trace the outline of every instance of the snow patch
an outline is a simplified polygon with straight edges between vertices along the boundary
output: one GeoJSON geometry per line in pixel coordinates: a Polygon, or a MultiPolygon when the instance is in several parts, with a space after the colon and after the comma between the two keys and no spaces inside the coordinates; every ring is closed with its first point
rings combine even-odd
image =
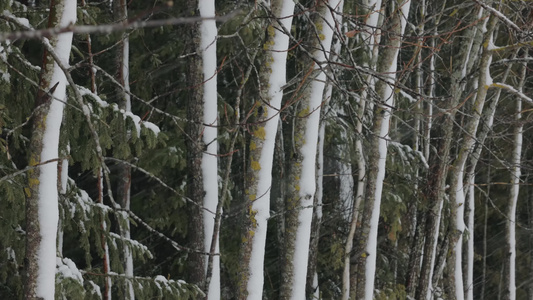
{"type": "MultiPolygon", "coordinates": [[[[264,263],[267,229],[267,223],[270,216],[270,197],[272,178],[272,167],[276,137],[279,119],[279,112],[283,95],[283,87],[286,83],[286,66],[289,42],[289,37],[282,30],[274,29],[273,43],[267,53],[271,58],[268,94],[269,104],[264,130],[265,135],[259,160],[261,168],[258,172],[256,196],[256,200],[252,202],[252,210],[257,211],[255,218],[257,225],[252,242],[252,249],[250,263],[250,274],[247,286],[248,295],[248,299],[263,299],[262,295],[264,283],[264,263]]],[[[294,10],[294,1],[282,1],[282,6],[279,15],[279,21],[284,28],[291,28],[294,10]]]]}
{"type": "Polygon", "coordinates": [[[76,86],[82,96],[88,95],[89,96],[93,98],[96,102],[98,104],[102,107],[105,108],[109,106],[109,103],[101,99],[102,98],[88,89],[82,86],[76,86]]]}
{"type": "Polygon", "coordinates": [[[65,278],[70,278],[74,279],[82,284],[83,284],[83,277],[80,271],[77,267],[73,261],[68,258],[64,258],[56,257],[56,274],[59,274],[65,278]]]}
{"type": "MultiPolygon", "coordinates": [[[[59,216],[57,180],[57,161],[40,165],[38,200],[38,216],[40,227],[41,242],[37,254],[39,269],[36,282],[36,296],[49,300],[54,299],[55,289],[55,275],[56,241],[59,216]]],[[[58,155],[59,136],[61,124],[63,117],[64,101],[66,101],[66,91],[67,81],[65,75],[57,63],[54,63],[53,72],[49,81],[50,85],[48,90],[57,84],[46,119],[46,125],[43,137],[43,148],[40,156],[41,162],[57,159],[58,155]]],[[[64,33],[57,36],[57,43],[54,49],[62,64],[68,66],[73,33],[64,33]]],[[[63,27],[76,22],[76,10],[77,0],[65,0],[64,9],[59,26],[63,27]]]]}

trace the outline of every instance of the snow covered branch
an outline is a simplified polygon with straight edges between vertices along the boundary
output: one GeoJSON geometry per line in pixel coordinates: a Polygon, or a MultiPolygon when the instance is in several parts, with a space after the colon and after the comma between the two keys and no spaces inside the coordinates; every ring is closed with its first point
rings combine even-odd
{"type": "Polygon", "coordinates": [[[530,41],[519,42],[517,43],[504,46],[498,47],[495,46],[490,48],[489,50],[493,52],[501,52],[515,49],[523,47],[529,47],[533,46],[533,40],[528,40],[530,41]]]}
{"type": "Polygon", "coordinates": [[[499,19],[507,25],[512,28],[518,32],[522,32],[522,29],[519,27],[502,13],[502,12],[479,0],[474,0],[474,1],[499,19]]]}
{"type": "Polygon", "coordinates": [[[515,95],[519,97],[523,100],[529,103],[529,104],[533,104],[533,100],[522,92],[507,84],[503,83],[493,83],[489,86],[491,87],[504,89],[515,95]]]}

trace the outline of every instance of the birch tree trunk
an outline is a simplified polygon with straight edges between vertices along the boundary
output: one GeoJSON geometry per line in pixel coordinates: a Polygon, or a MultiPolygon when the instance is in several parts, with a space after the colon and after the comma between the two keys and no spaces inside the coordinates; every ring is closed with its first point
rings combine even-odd
{"type": "Polygon", "coordinates": [[[454,289],[456,300],[464,299],[464,287],[462,269],[462,252],[463,234],[466,227],[464,222],[465,194],[463,184],[466,161],[473,149],[476,134],[482,112],[487,94],[488,89],[492,82],[489,69],[492,58],[492,53],[488,47],[492,45],[492,36],[496,23],[497,19],[491,15],[486,33],[485,33],[483,45],[483,53],[481,57],[480,64],[479,78],[477,84],[478,88],[472,110],[472,114],[468,120],[464,130],[463,142],[457,158],[454,163],[452,169],[450,192],[450,201],[452,204],[452,212],[455,216],[455,231],[453,235],[449,260],[454,259],[455,263],[450,263],[450,274],[448,274],[454,285],[451,289],[454,289]]]}
{"type": "MultiPolygon", "coordinates": [[[[364,193],[366,182],[366,164],[362,142],[362,136],[363,120],[365,116],[365,111],[367,103],[368,90],[374,88],[373,84],[374,80],[371,76],[367,76],[368,87],[362,92],[357,111],[357,117],[356,130],[357,134],[355,144],[357,159],[358,176],[357,179],[357,188],[352,213],[350,227],[345,247],[345,252],[342,285],[342,299],[346,300],[350,297],[355,297],[356,279],[355,265],[351,261],[351,257],[353,249],[353,244],[359,216],[360,212],[360,207],[364,197],[364,193]]],[[[378,50],[378,45],[380,41],[379,18],[381,6],[381,0],[371,0],[366,3],[368,17],[366,21],[366,25],[371,31],[370,33],[362,32],[362,37],[364,40],[368,39],[367,51],[371,54],[367,63],[368,67],[373,68],[376,62],[378,50]]]]}
{"type": "MultiPolygon", "coordinates": [[[[321,111],[320,129],[318,135],[317,155],[316,162],[316,190],[313,203],[313,218],[311,228],[311,234],[308,265],[306,299],[319,299],[320,295],[317,269],[318,267],[318,259],[320,235],[322,223],[323,211],[324,181],[324,149],[326,134],[326,120],[328,116],[328,112],[334,111],[334,115],[344,114],[343,108],[334,104],[330,106],[332,101],[334,85],[330,78],[327,82],[324,94],[324,107],[321,111]]],[[[345,218],[348,220],[353,219],[353,209],[354,201],[353,193],[354,183],[352,175],[352,167],[349,157],[349,148],[348,143],[338,146],[336,151],[341,159],[337,164],[339,177],[339,210],[344,212],[345,218]]],[[[333,43],[329,61],[334,63],[338,61],[338,56],[341,52],[342,41],[342,37],[337,37],[333,43]]],[[[334,20],[337,31],[341,28],[342,22],[342,12],[344,1],[341,1],[335,9],[334,20]]],[[[342,141],[348,141],[347,133],[345,129],[341,133],[342,141]]],[[[328,72],[331,78],[335,78],[335,72],[332,70],[328,72]]]]}
{"type": "MultiPolygon", "coordinates": [[[[119,107],[125,111],[131,113],[131,105],[129,79],[129,37],[125,34],[121,34],[121,40],[117,46],[117,53],[116,57],[117,71],[116,77],[121,86],[116,88],[120,100],[119,107]]],[[[130,209],[131,181],[131,166],[123,162],[120,166],[119,182],[117,190],[117,198],[118,202],[122,208],[128,210],[130,209]]],[[[135,296],[131,279],[133,276],[133,259],[131,250],[127,243],[123,243],[123,261],[124,273],[126,276],[124,290],[124,297],[128,300],[134,300],[135,296]]],[[[127,5],[126,0],[117,0],[113,1],[114,22],[123,22],[127,20],[127,5]]],[[[118,221],[121,235],[125,240],[131,240],[130,223],[127,213],[118,217],[123,219],[118,221]]],[[[130,129],[123,132],[123,142],[127,143],[131,135],[130,129]]]]}
{"type": "Polygon", "coordinates": [[[260,72],[260,95],[254,106],[255,120],[249,145],[250,155],[250,167],[246,183],[247,196],[246,223],[242,242],[238,299],[262,299],[264,280],[264,263],[267,229],[267,222],[270,216],[270,195],[272,179],[272,168],[276,138],[279,120],[279,112],[283,95],[283,87],[286,83],[286,68],[289,40],[288,32],[285,30],[290,30],[294,11],[294,0],[275,0],[270,3],[270,11],[273,18],[267,28],[267,34],[263,48],[266,52],[264,58],[263,66],[260,72]]]}
{"type": "MultiPolygon", "coordinates": [[[[55,292],[56,246],[59,213],[58,208],[58,160],[59,136],[66,96],[66,89],[67,81],[64,73],[49,53],[45,53],[43,60],[41,77],[39,85],[39,92],[36,98],[29,152],[30,156],[28,165],[36,167],[27,172],[28,185],[25,189],[26,197],[26,274],[24,292],[25,299],[38,299],[53,300],[55,292]]],[[[48,27],[63,27],[76,22],[76,0],[57,0],[51,2],[48,27]]],[[[65,33],[52,37],[49,41],[63,64],[68,66],[73,33],[65,33]]]]}
{"type": "Polygon", "coordinates": [[[389,122],[394,102],[394,89],[397,67],[397,60],[402,36],[406,26],[411,2],[407,0],[397,4],[392,2],[386,4],[388,10],[392,12],[388,38],[383,44],[387,46],[381,51],[378,59],[377,72],[386,76],[385,81],[377,81],[376,86],[376,93],[379,98],[374,108],[374,119],[372,127],[371,148],[368,158],[367,182],[362,224],[358,236],[358,240],[357,275],[357,299],[371,300],[373,298],[375,274],[376,270],[378,224],[379,220],[383,182],[385,175],[385,164],[387,156],[387,144],[389,129],[389,122]]]}
{"type": "MultiPolygon", "coordinates": [[[[517,97],[515,122],[514,135],[514,146],[511,164],[511,187],[509,197],[509,202],[507,210],[506,227],[506,264],[506,275],[505,273],[506,285],[504,299],[508,300],[512,300],[516,299],[516,218],[516,212],[519,192],[520,190],[521,162],[523,134],[523,123],[521,119],[522,103],[522,99],[517,97]]],[[[526,76],[527,64],[523,63],[521,70],[521,76],[518,88],[518,92],[522,92],[526,76]]],[[[527,57],[527,51],[525,56],[527,57]]]]}
{"type": "Polygon", "coordinates": [[[304,66],[311,66],[303,72],[308,75],[306,80],[311,80],[302,92],[294,126],[293,142],[295,153],[291,153],[291,159],[289,173],[289,181],[286,205],[285,241],[282,268],[282,281],[280,299],[305,299],[305,292],[311,228],[313,209],[313,199],[316,189],[315,166],[319,126],[320,113],[323,97],[326,75],[323,69],[325,65],[316,65],[328,60],[335,25],[334,18],[335,10],[342,1],[336,0],[316,2],[316,13],[311,16],[313,20],[313,27],[310,31],[309,40],[310,49],[315,49],[311,57],[307,57],[304,66]]]}
{"type": "MultiPolygon", "coordinates": [[[[320,294],[319,289],[318,276],[317,271],[318,245],[320,237],[320,230],[323,213],[322,207],[323,199],[324,154],[325,122],[321,121],[319,132],[317,154],[317,179],[316,177],[317,185],[313,205],[314,207],[312,224],[311,228],[310,245],[308,266],[307,279],[306,299],[319,299],[320,294]]],[[[328,94],[331,96],[331,86],[327,86],[326,99],[328,94]]]]}
{"type": "MultiPolygon", "coordinates": [[[[200,47],[202,63],[203,85],[203,122],[204,126],[202,138],[206,149],[203,153],[201,166],[203,182],[203,190],[205,193],[203,200],[203,205],[206,210],[203,211],[204,243],[204,252],[210,252],[212,248],[217,253],[219,253],[219,232],[214,232],[215,216],[212,212],[217,211],[217,207],[219,194],[218,185],[218,147],[217,136],[218,132],[217,127],[218,122],[217,97],[217,62],[216,43],[217,29],[215,20],[203,20],[200,25],[200,47]],[[217,236],[213,240],[213,235],[217,236]],[[216,244],[212,247],[212,242],[216,244]]],[[[211,264],[212,268],[211,273],[211,277],[207,279],[205,290],[207,294],[207,299],[214,300],[220,299],[220,256],[216,255],[212,255],[205,258],[212,260],[211,264]]],[[[215,0],[198,0],[198,9],[201,17],[208,18],[215,16],[215,0]]],[[[208,264],[206,260],[206,269],[208,264]]]]}
{"type": "MultiPolygon", "coordinates": [[[[468,190],[468,204],[466,213],[468,222],[467,227],[469,231],[467,247],[467,279],[465,284],[467,300],[473,300],[474,296],[473,294],[474,282],[473,274],[474,266],[474,234],[475,198],[474,190],[475,186],[475,173],[477,164],[481,156],[483,148],[485,147],[485,141],[489,133],[492,129],[494,118],[502,90],[498,89],[489,106],[483,113],[481,120],[484,123],[477,137],[476,146],[471,156],[468,171],[465,177],[466,179],[466,187],[468,190]]],[[[506,82],[508,76],[513,65],[509,65],[502,76],[502,82],[506,82]]],[[[516,58],[517,52],[513,55],[513,59],[516,58]]]]}

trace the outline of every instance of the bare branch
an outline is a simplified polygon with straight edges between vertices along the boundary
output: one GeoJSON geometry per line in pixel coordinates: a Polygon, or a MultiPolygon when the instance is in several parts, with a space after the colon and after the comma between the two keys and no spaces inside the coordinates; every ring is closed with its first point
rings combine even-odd
{"type": "MultiPolygon", "coordinates": [[[[239,13],[239,9],[232,12],[224,16],[218,16],[206,18],[204,17],[178,17],[159,20],[143,21],[130,20],[120,23],[97,25],[77,25],[71,24],[65,27],[49,28],[37,30],[29,30],[13,32],[9,32],[0,33],[0,41],[23,39],[42,39],[57,35],[62,33],[71,32],[78,34],[93,34],[98,33],[103,34],[107,34],[142,28],[146,28],[164,26],[179,25],[195,23],[205,20],[213,20],[221,22],[224,22],[230,19],[239,13]]],[[[0,15],[0,18],[14,23],[18,25],[22,25],[14,16],[4,11],[4,13],[0,15]]],[[[22,26],[23,28],[27,28],[26,26],[22,26]]]]}

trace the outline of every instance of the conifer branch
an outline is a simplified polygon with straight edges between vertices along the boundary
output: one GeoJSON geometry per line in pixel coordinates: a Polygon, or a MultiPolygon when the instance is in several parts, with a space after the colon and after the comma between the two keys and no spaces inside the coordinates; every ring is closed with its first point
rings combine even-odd
{"type": "Polygon", "coordinates": [[[201,209],[215,215],[215,212],[212,211],[195,202],[191,199],[181,193],[167,184],[161,179],[150,172],[130,162],[123,160],[111,157],[106,157],[103,159],[113,161],[125,164],[146,175],[150,178],[155,180],[161,185],[165,188],[169,190],[178,196],[184,199],[185,201],[197,206],[201,209]]]}
{"type": "Polygon", "coordinates": [[[155,229],[145,222],[143,220],[130,210],[123,209],[119,209],[119,210],[127,212],[131,218],[141,225],[146,229],[152,233],[158,236],[172,245],[176,250],[181,251],[209,256],[220,256],[220,253],[211,253],[197,250],[186,247],[180,245],[175,241],[166,236],[166,235],[155,229]]]}
{"type": "MultiPolygon", "coordinates": [[[[128,279],[138,281],[143,281],[154,282],[159,281],[157,277],[162,278],[162,274],[155,277],[135,276],[129,276],[123,273],[117,273],[113,272],[105,273],[97,273],[84,270],[79,270],[80,273],[85,275],[98,276],[105,277],[120,278],[128,279]]],[[[168,282],[174,283],[179,285],[181,290],[181,285],[186,284],[190,286],[196,290],[200,294],[197,296],[205,296],[204,292],[199,288],[196,285],[187,283],[180,280],[169,280],[166,278],[164,279],[168,282]]]]}

